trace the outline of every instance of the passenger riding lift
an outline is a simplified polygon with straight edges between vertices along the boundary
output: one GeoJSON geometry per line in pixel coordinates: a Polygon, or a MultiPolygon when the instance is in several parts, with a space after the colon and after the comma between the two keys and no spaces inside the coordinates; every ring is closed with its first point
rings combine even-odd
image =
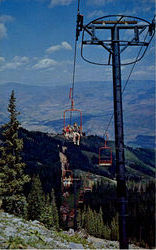
{"type": "Polygon", "coordinates": [[[63,173],[62,177],[63,185],[64,188],[70,188],[70,187],[73,183],[73,172],[70,170],[64,170],[63,173]]]}
{"type": "MultiPolygon", "coordinates": [[[[71,126],[72,120],[74,120],[73,115],[74,114],[78,114],[78,123],[77,125],[79,129],[79,134],[81,138],[82,134],[82,111],[78,109],[75,109],[74,106],[74,101],[72,97],[71,99],[72,88],[70,88],[70,92],[69,97],[71,100],[71,107],[70,109],[66,109],[64,112],[63,116],[64,122],[64,129],[63,127],[64,135],[65,135],[67,139],[73,139],[74,134],[69,132],[71,131],[68,131],[68,124],[71,126]],[[69,120],[69,121],[67,125],[67,120],[69,120]]],[[[77,122],[75,121],[72,122],[74,122],[73,124],[77,122]]],[[[78,143],[77,145],[79,145],[78,143]]]]}
{"type": "Polygon", "coordinates": [[[105,166],[105,167],[113,165],[112,164],[112,151],[111,147],[107,146],[108,136],[106,133],[105,138],[105,144],[104,146],[99,148],[99,166],[105,166]]]}

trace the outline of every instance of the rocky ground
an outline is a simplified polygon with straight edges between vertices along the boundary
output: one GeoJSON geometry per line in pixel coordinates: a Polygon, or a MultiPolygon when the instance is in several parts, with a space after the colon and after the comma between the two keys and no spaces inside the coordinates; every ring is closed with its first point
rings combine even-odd
{"type": "MultiPolygon", "coordinates": [[[[21,218],[16,217],[13,215],[0,211],[0,249],[119,249],[119,244],[115,241],[111,241],[95,238],[96,237],[86,236],[83,232],[75,233],[72,229],[68,232],[57,232],[53,230],[49,230],[42,224],[38,221],[27,221],[21,218]]],[[[130,249],[140,249],[140,248],[130,244],[130,249]]]]}

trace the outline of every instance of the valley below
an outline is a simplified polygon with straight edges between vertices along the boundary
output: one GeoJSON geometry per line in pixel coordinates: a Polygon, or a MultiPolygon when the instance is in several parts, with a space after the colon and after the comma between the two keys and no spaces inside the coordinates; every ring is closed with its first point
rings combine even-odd
{"type": "MultiPolygon", "coordinates": [[[[70,108],[69,91],[69,86],[64,85],[55,87],[39,86],[33,86],[16,83],[8,83],[0,85],[0,96],[1,100],[0,105],[0,123],[1,125],[6,122],[8,117],[7,108],[9,96],[13,88],[15,91],[15,95],[17,103],[17,109],[20,113],[19,119],[23,127],[29,130],[56,133],[62,133],[63,123],[63,114],[64,110],[70,108]]],[[[149,148],[154,148],[155,146],[155,101],[155,94],[154,81],[130,81],[129,85],[124,93],[123,98],[124,124],[124,131],[125,143],[131,146],[149,148]]],[[[74,101],[75,99],[75,108],[82,110],[83,130],[87,135],[94,135],[103,136],[108,125],[110,123],[108,131],[110,139],[114,140],[114,123],[113,119],[109,122],[113,113],[113,91],[111,82],[76,82],[74,101]]],[[[79,114],[75,114],[76,118],[79,123],[79,114]]],[[[69,119],[69,114],[67,120],[69,119]]]]}

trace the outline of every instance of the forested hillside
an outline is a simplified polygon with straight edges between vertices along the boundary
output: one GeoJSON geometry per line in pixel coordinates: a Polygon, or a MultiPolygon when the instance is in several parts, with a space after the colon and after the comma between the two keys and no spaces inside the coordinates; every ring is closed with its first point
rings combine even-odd
{"type": "MultiPolygon", "coordinates": [[[[52,176],[57,168],[59,172],[60,165],[59,152],[62,146],[67,146],[67,154],[70,164],[70,169],[77,169],[87,171],[107,177],[111,179],[115,178],[115,159],[114,142],[110,141],[109,145],[113,150],[113,165],[109,168],[103,168],[98,166],[98,157],[99,147],[104,145],[103,139],[97,136],[84,136],[79,147],[75,146],[71,141],[65,140],[63,135],[50,134],[39,132],[31,132],[21,128],[20,133],[20,137],[23,138],[24,144],[24,149],[23,158],[26,163],[28,167],[27,169],[30,174],[36,172],[40,173],[44,172],[43,176],[46,175],[46,171],[48,171],[48,177],[50,173],[52,176]]],[[[126,167],[126,171],[127,179],[138,180],[136,181],[143,180],[154,178],[155,174],[155,152],[154,150],[138,148],[133,149],[132,147],[125,146],[126,167]]]]}
{"type": "MultiPolygon", "coordinates": [[[[117,217],[116,177],[114,143],[115,142],[109,141],[108,145],[113,149],[113,163],[111,167],[102,167],[98,165],[98,155],[99,147],[103,146],[103,139],[97,136],[83,136],[80,146],[74,145],[73,142],[66,140],[63,135],[50,134],[46,133],[29,131],[21,128],[19,132],[19,137],[23,139],[23,146],[22,158],[26,165],[26,173],[32,177],[39,175],[43,189],[46,194],[50,193],[54,188],[58,212],[64,200],[62,196],[62,191],[61,174],[62,176],[61,165],[60,152],[63,152],[62,148],[66,148],[64,153],[67,158],[69,163],[69,167],[80,180],[76,187],[78,194],[86,184],[90,186],[92,191],[84,193],[83,204],[77,207],[78,211],[78,225],[86,229],[90,234],[95,236],[113,240],[118,240],[117,217]],[[103,221],[101,225],[97,220],[96,232],[94,227],[90,224],[93,218],[101,218],[98,216],[103,216],[103,221]]],[[[129,226],[128,230],[131,241],[140,242],[141,246],[154,246],[154,224],[153,220],[154,212],[154,187],[153,185],[155,169],[155,154],[154,150],[135,148],[125,146],[126,166],[126,175],[128,192],[129,206],[129,226]],[[143,215],[144,220],[141,219],[143,215]],[[133,229],[135,224],[135,231],[133,229]]],[[[31,183],[25,185],[25,193],[27,197],[31,189],[31,183]]],[[[73,190],[72,188],[70,198],[66,200],[72,206],[74,198],[72,194],[73,190]]],[[[66,229],[70,227],[70,224],[64,224],[60,218],[60,226],[66,229]]]]}
{"type": "MultiPolygon", "coordinates": [[[[98,166],[98,153],[99,147],[103,146],[104,142],[102,138],[97,136],[85,136],[82,138],[80,147],[76,147],[70,142],[64,139],[63,135],[58,135],[47,133],[37,132],[33,132],[20,128],[20,137],[23,138],[24,143],[24,147],[23,158],[27,165],[27,170],[29,174],[36,173],[42,173],[42,170],[46,175],[46,169],[49,173],[48,174],[49,177],[49,174],[53,175],[55,170],[60,168],[59,152],[62,146],[67,146],[67,154],[69,158],[71,169],[79,169],[85,171],[89,171],[93,173],[105,176],[111,178],[115,178],[115,159],[114,142],[110,141],[109,145],[113,150],[113,164],[111,168],[102,168],[98,166]],[[52,171],[49,170],[52,169],[52,171]]],[[[127,179],[132,179],[137,180],[154,178],[155,170],[155,150],[149,149],[135,148],[125,146],[126,166],[126,171],[127,179]]]]}

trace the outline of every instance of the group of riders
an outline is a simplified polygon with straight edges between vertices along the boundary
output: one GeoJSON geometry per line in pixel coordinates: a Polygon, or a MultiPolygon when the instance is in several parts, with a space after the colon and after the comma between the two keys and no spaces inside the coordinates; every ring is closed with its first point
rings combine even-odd
{"type": "Polygon", "coordinates": [[[74,144],[77,144],[79,147],[80,143],[81,131],[80,126],[78,126],[76,122],[72,125],[74,126],[68,125],[66,125],[68,126],[64,128],[63,131],[64,134],[67,139],[72,139],[74,144]]]}
{"type": "Polygon", "coordinates": [[[64,187],[65,187],[69,188],[73,182],[72,177],[70,176],[68,177],[64,177],[63,179],[63,183],[64,187]]]}

